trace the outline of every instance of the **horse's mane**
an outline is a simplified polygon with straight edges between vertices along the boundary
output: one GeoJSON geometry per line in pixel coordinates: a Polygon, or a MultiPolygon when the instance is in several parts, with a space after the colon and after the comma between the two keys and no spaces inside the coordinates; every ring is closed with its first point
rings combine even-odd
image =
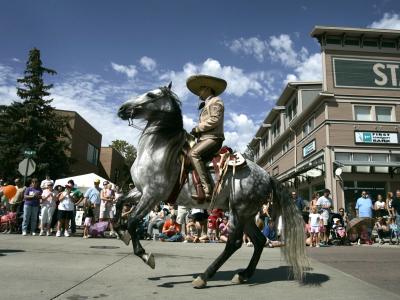
{"type": "Polygon", "coordinates": [[[153,150],[158,149],[161,142],[165,148],[165,142],[167,142],[167,147],[165,152],[165,156],[163,160],[163,167],[167,173],[171,173],[174,166],[176,166],[178,156],[180,153],[185,142],[185,131],[183,127],[183,120],[181,108],[181,102],[176,94],[166,87],[161,87],[162,95],[161,97],[168,97],[171,101],[172,107],[172,111],[152,110],[143,111],[146,115],[146,119],[148,123],[140,138],[141,139],[147,135],[153,134],[157,135],[157,139],[151,139],[147,145],[153,150]]]}

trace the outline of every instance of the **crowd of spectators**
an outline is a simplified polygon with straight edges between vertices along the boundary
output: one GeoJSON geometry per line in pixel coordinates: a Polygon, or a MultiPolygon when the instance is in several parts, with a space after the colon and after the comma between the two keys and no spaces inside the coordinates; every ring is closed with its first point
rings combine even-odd
{"type": "MultiPolygon", "coordinates": [[[[77,225],[81,226],[84,238],[103,236],[117,237],[111,221],[114,217],[116,200],[122,195],[121,189],[104,180],[100,189],[100,180],[96,179],[91,187],[83,194],[70,179],[65,186],[54,186],[54,182],[47,176],[42,182],[33,177],[28,187],[24,186],[18,177],[14,182],[17,193],[9,200],[3,195],[0,210],[2,233],[20,233],[24,236],[31,235],[66,237],[76,234],[77,225]],[[79,225],[75,223],[76,211],[84,212],[79,225]]],[[[343,244],[372,244],[376,234],[378,242],[383,244],[387,238],[392,242],[399,241],[400,215],[400,189],[394,194],[388,193],[385,200],[380,194],[373,202],[366,191],[362,191],[360,198],[356,202],[355,207],[357,220],[349,217],[344,208],[339,208],[335,213],[329,189],[325,189],[321,195],[314,193],[310,201],[305,201],[294,191],[290,193],[291,199],[303,216],[306,235],[306,244],[313,247],[343,244]]],[[[156,240],[168,242],[203,243],[227,242],[229,234],[229,213],[219,209],[207,210],[172,205],[160,202],[141,222],[138,231],[140,238],[148,240],[156,240]]],[[[267,239],[266,247],[281,247],[280,234],[282,227],[282,219],[275,220],[271,217],[273,210],[273,202],[266,201],[255,218],[257,226],[267,239]]],[[[127,204],[123,208],[121,219],[121,228],[127,230],[127,220],[135,207],[127,204]]],[[[244,233],[243,243],[249,246],[253,245],[244,233]]],[[[0,182],[0,193],[2,186],[8,185],[8,182],[0,182]]]]}

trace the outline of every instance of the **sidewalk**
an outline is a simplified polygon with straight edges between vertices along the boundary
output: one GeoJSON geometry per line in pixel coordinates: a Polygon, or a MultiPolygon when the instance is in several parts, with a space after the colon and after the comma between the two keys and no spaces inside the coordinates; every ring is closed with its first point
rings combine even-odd
{"type": "Polygon", "coordinates": [[[0,285],[1,299],[91,299],[95,298],[110,299],[210,299],[219,295],[224,299],[242,299],[251,297],[251,299],[308,299],[314,294],[319,299],[374,299],[378,297],[386,299],[400,299],[400,297],[342,272],[315,260],[311,260],[313,270],[309,271],[304,286],[288,279],[288,270],[281,258],[279,249],[265,249],[255,275],[248,283],[241,285],[232,285],[230,280],[238,269],[246,268],[254,248],[243,247],[229,260],[208,284],[208,288],[200,290],[193,289],[191,285],[194,276],[203,271],[223,249],[224,244],[191,244],[179,243],[143,242],[145,249],[154,253],[156,260],[156,269],[152,270],[138,258],[132,255],[131,246],[127,247],[116,239],[96,239],[40,237],[9,235],[0,235],[0,258],[2,279],[0,285]]]}

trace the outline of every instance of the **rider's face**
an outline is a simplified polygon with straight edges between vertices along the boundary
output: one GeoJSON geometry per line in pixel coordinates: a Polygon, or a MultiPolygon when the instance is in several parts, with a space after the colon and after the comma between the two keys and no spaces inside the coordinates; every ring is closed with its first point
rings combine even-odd
{"type": "Polygon", "coordinates": [[[204,100],[203,101],[207,99],[210,94],[209,88],[205,87],[203,87],[200,91],[199,96],[200,100],[204,100]]]}

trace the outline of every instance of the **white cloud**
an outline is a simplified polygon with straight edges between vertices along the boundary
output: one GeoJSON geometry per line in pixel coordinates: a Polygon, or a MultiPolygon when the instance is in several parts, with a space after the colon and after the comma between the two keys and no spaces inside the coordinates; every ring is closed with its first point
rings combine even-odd
{"type": "Polygon", "coordinates": [[[197,65],[192,63],[187,63],[183,66],[183,70],[178,72],[174,71],[170,71],[165,73],[160,76],[160,80],[168,81],[172,80],[174,89],[179,96],[183,99],[187,98],[189,92],[186,86],[186,79],[192,75],[197,74],[206,74],[223,78],[228,82],[226,93],[232,95],[240,97],[248,93],[252,93],[261,96],[269,94],[268,88],[266,82],[273,80],[271,77],[265,76],[265,72],[253,72],[247,73],[242,69],[232,66],[222,66],[219,61],[209,58],[201,64],[197,65]]]}
{"type": "Polygon", "coordinates": [[[384,13],[384,15],[381,20],[373,22],[373,23],[368,26],[368,27],[372,28],[387,29],[391,29],[400,30],[400,15],[396,13],[384,13]]]}
{"type": "Polygon", "coordinates": [[[228,145],[232,148],[237,151],[244,151],[247,145],[251,140],[254,136],[258,128],[250,118],[245,114],[229,113],[229,118],[225,123],[226,127],[225,132],[225,139],[224,144],[228,145]]]}
{"type": "Polygon", "coordinates": [[[128,66],[117,64],[113,62],[111,62],[111,65],[114,70],[120,73],[124,74],[129,78],[134,78],[138,72],[137,71],[136,66],[132,65],[128,65],[128,66]]]}
{"type": "Polygon", "coordinates": [[[125,90],[123,86],[116,85],[102,79],[99,75],[74,73],[64,78],[62,82],[55,84],[51,92],[51,96],[53,99],[53,106],[60,109],[75,111],[81,115],[85,119],[98,131],[102,134],[102,145],[106,146],[110,144],[112,140],[119,139],[125,140],[137,146],[138,131],[128,126],[127,122],[120,119],[117,115],[119,105],[108,100],[111,98],[121,99],[120,104],[124,100],[128,98],[129,91],[125,90]]]}
{"type": "Polygon", "coordinates": [[[260,40],[260,39],[256,37],[252,37],[247,39],[243,38],[236,39],[231,42],[226,44],[232,52],[237,53],[243,53],[247,55],[251,55],[253,56],[260,62],[264,61],[264,56],[267,52],[268,45],[266,41],[260,40]]]}
{"type": "Polygon", "coordinates": [[[288,74],[286,78],[285,83],[292,81],[308,81],[317,80],[322,81],[322,57],[320,53],[315,53],[300,63],[294,70],[294,74],[288,74]]]}
{"type": "Polygon", "coordinates": [[[8,66],[1,64],[0,65],[0,105],[6,105],[12,102],[13,101],[18,100],[18,97],[16,93],[17,78],[20,76],[16,73],[14,69],[8,66]]]}
{"type": "Polygon", "coordinates": [[[192,118],[184,114],[183,115],[183,124],[186,131],[189,132],[194,128],[197,124],[192,118]]]}
{"type": "Polygon", "coordinates": [[[17,58],[12,58],[12,61],[20,63],[18,62],[21,62],[21,60],[17,58]]]}
{"type": "Polygon", "coordinates": [[[299,53],[293,49],[293,43],[289,35],[285,34],[282,34],[278,36],[271,36],[269,43],[269,53],[270,57],[273,61],[277,61],[281,62],[284,66],[293,67],[297,66],[301,60],[302,61],[307,56],[308,52],[303,46],[299,53]]]}
{"type": "Polygon", "coordinates": [[[156,69],[157,64],[155,60],[149,57],[145,56],[143,56],[140,60],[140,64],[148,71],[152,71],[156,69]]]}

